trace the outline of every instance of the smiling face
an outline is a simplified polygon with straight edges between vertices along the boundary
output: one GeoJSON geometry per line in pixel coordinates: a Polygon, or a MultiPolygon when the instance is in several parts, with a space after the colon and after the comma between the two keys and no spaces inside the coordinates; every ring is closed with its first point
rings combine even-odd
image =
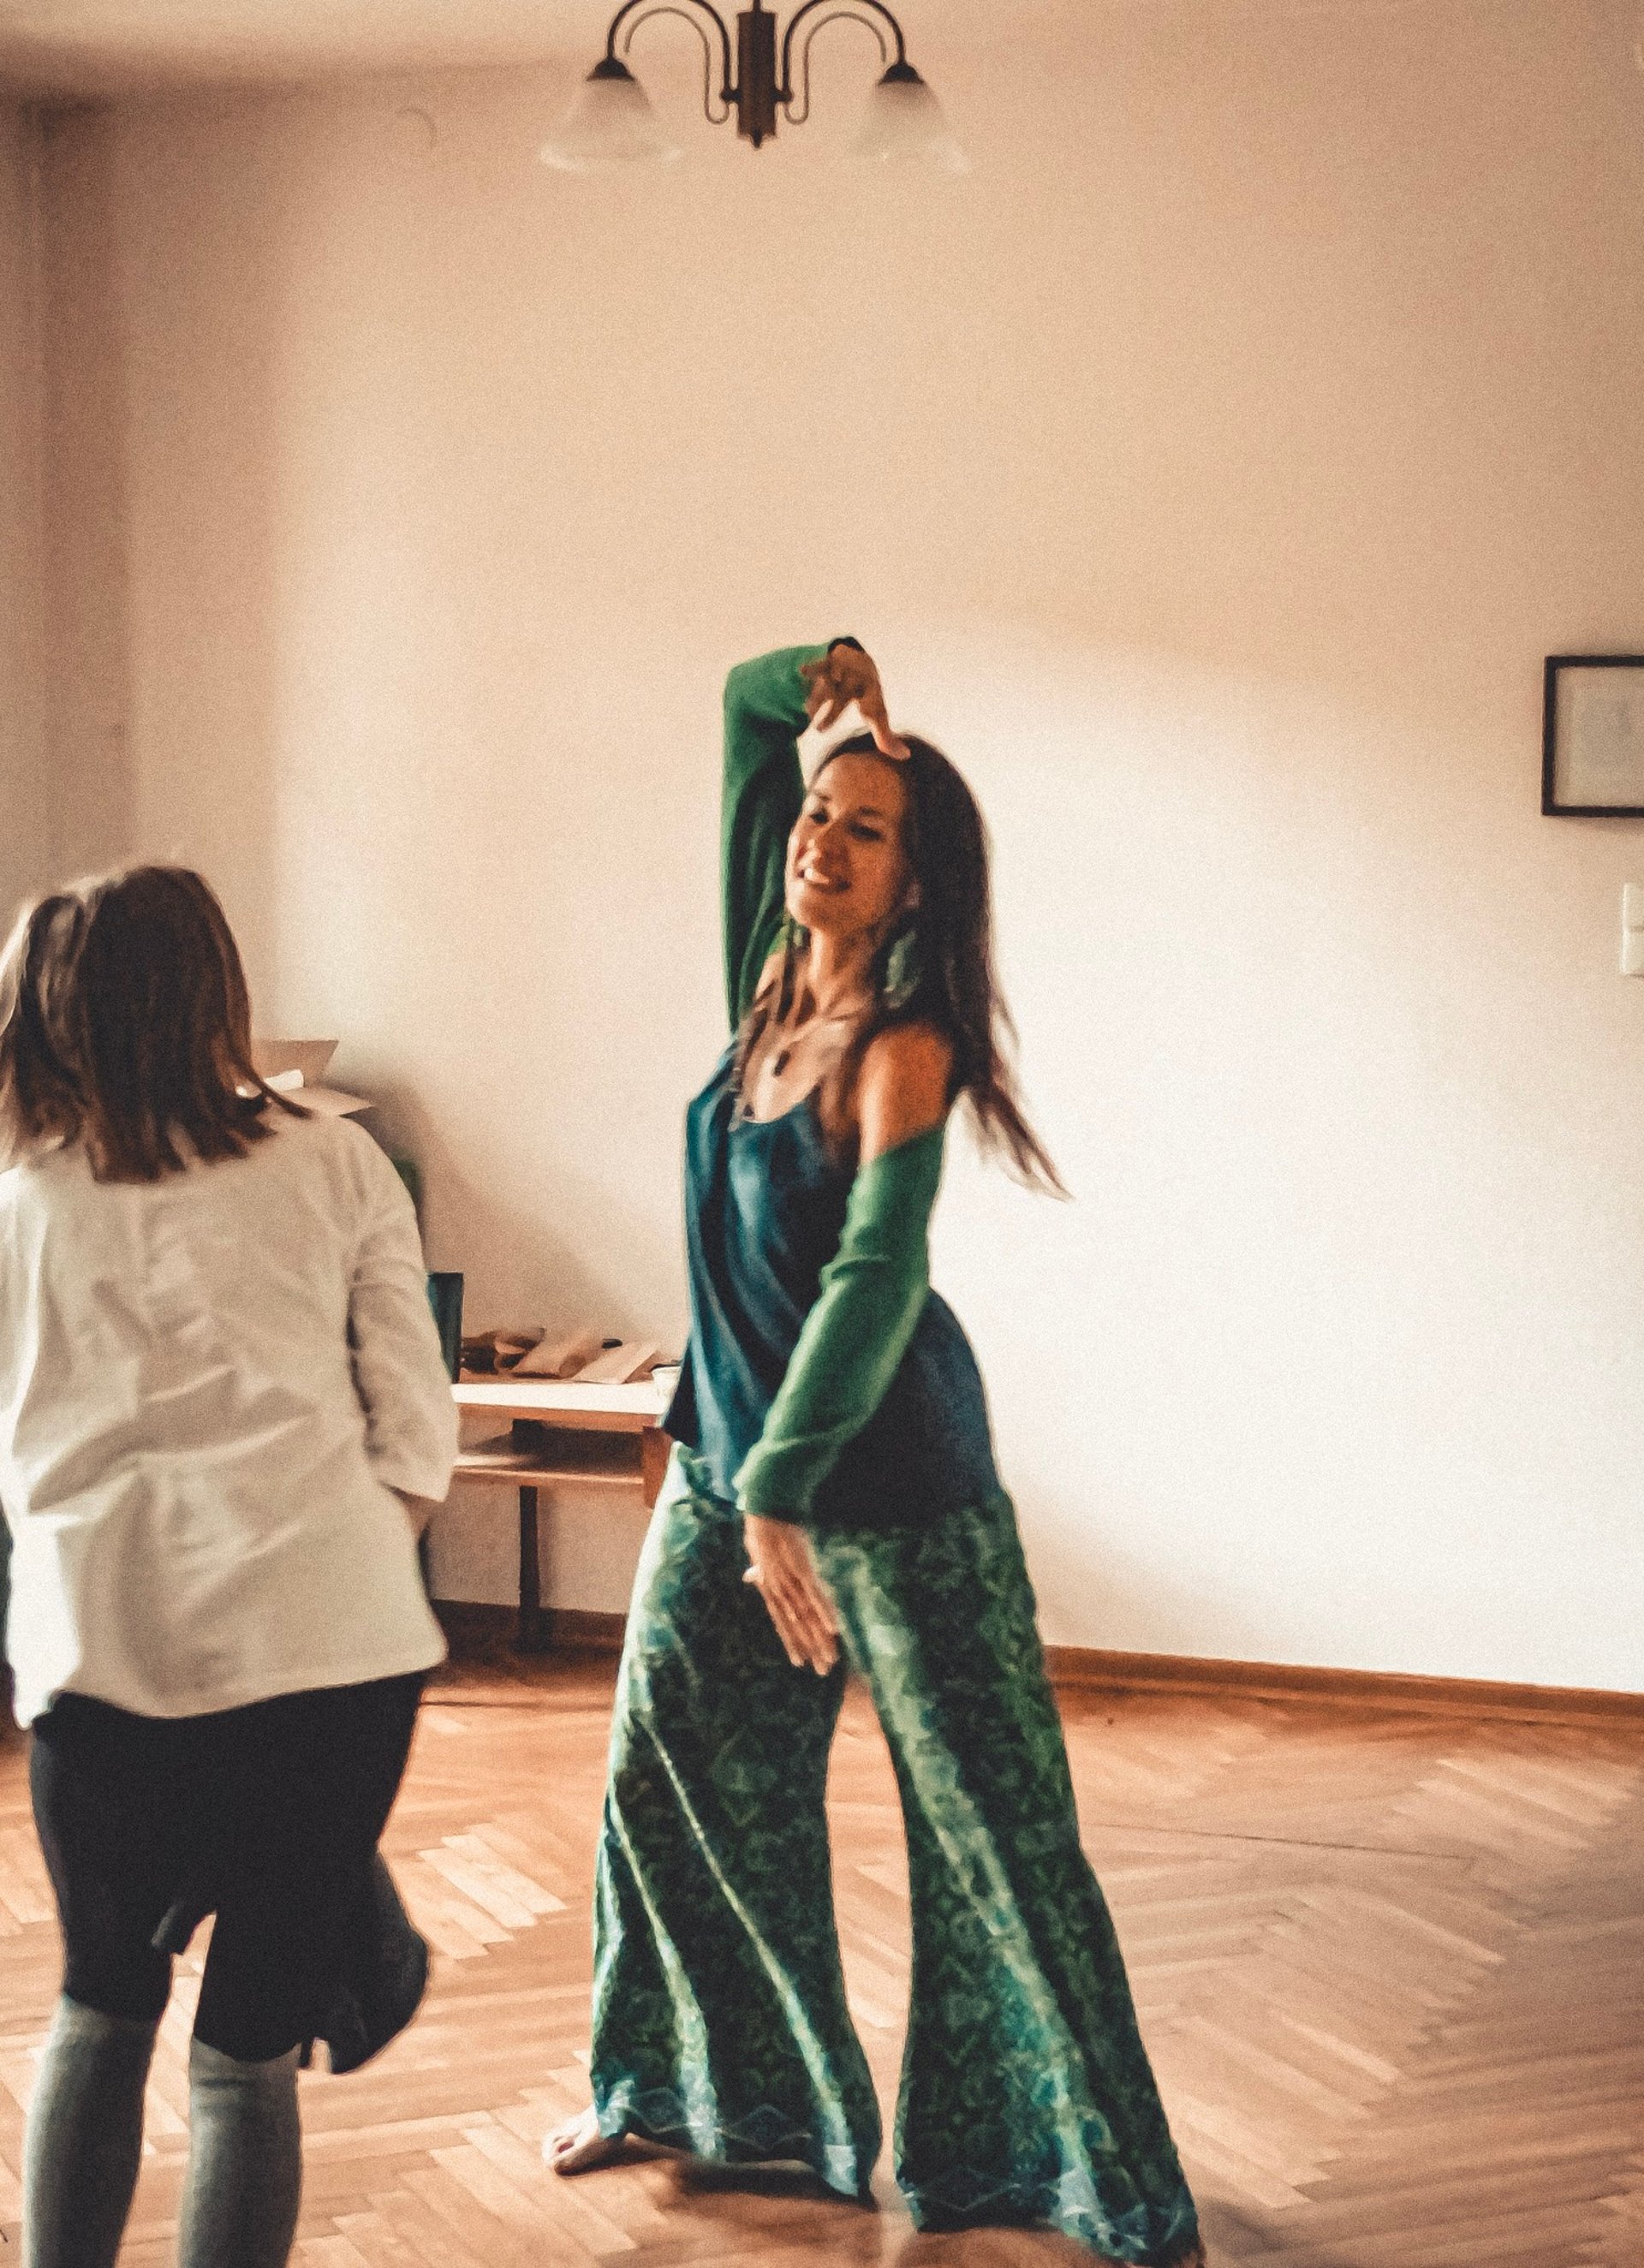
{"type": "Polygon", "coordinates": [[[804,928],[840,938],[886,931],[906,900],[913,874],[903,844],[908,791],[896,763],[872,755],[837,755],[823,767],[807,794],[788,842],[785,898],[789,915],[804,928]]]}

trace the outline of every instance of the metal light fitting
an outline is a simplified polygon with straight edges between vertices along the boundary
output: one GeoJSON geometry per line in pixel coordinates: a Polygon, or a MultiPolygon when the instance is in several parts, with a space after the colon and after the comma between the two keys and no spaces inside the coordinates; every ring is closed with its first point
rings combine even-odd
{"type": "Polygon", "coordinates": [[[696,27],[704,47],[704,114],[712,124],[736,120],[738,135],[758,148],[776,135],[779,116],[799,125],[810,116],[810,50],[816,33],[842,18],[866,26],[877,38],[883,72],[874,92],[857,153],[871,158],[919,157],[951,171],[966,170],[966,162],[924,79],[908,61],[902,26],[883,0],[802,0],[780,30],[777,15],[758,0],[737,13],[734,31],[711,0],[625,0],[610,22],[604,56],[593,69],[557,133],[542,150],[544,161],[573,171],[680,154],[667,140],[626,60],[637,29],[657,15],[680,16],[696,27]]]}

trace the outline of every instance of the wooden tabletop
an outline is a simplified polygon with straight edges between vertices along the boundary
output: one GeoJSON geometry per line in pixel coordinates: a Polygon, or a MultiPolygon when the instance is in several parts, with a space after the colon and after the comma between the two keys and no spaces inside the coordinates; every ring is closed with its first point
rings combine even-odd
{"type": "Polygon", "coordinates": [[[532,1378],[464,1378],[452,1388],[459,1410],[483,1411],[490,1417],[534,1420],[550,1426],[570,1430],[642,1432],[658,1426],[670,1400],[670,1390],[647,1380],[628,1384],[592,1384],[532,1378]]]}

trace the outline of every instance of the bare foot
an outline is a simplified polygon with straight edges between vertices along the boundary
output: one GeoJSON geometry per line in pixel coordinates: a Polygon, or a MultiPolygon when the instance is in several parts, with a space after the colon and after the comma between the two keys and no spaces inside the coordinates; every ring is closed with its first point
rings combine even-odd
{"type": "Polygon", "coordinates": [[[548,2132],[542,2145],[542,2158],[552,2171],[568,2176],[599,2169],[614,2161],[624,2150],[624,2137],[606,2138],[600,2132],[596,2111],[591,2107],[579,2117],[548,2132]]]}

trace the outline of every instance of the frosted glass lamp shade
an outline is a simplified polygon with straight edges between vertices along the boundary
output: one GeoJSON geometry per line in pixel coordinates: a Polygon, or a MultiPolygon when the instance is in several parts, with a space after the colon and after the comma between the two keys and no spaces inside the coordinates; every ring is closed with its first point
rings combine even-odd
{"type": "Polygon", "coordinates": [[[543,162],[562,170],[580,173],[630,164],[663,163],[679,158],[682,151],[667,138],[642,87],[622,62],[608,56],[597,65],[575,95],[557,129],[539,152],[543,162]]]}
{"type": "Polygon", "coordinates": [[[863,122],[852,145],[853,154],[864,159],[882,162],[915,162],[955,173],[970,171],[969,160],[953,135],[937,98],[910,64],[897,63],[886,71],[871,93],[863,122]]]}

